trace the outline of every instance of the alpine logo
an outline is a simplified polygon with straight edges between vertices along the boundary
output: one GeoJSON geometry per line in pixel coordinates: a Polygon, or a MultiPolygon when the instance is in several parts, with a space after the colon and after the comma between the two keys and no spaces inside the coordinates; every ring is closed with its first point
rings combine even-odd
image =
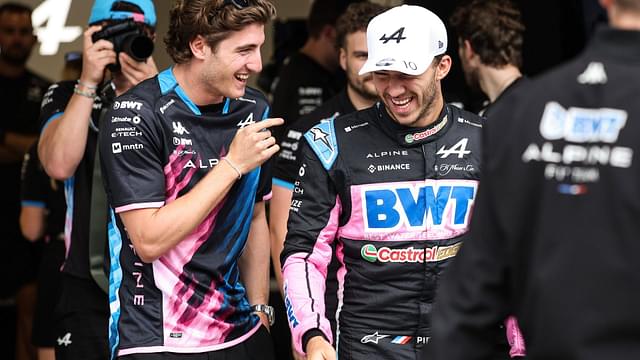
{"type": "Polygon", "coordinates": [[[381,35],[383,36],[379,39],[384,44],[388,43],[389,41],[394,40],[397,42],[395,43],[399,43],[403,40],[407,38],[403,36],[404,29],[405,31],[405,27],[401,27],[392,34],[392,35],[388,36],[385,34],[381,35]]]}
{"type": "Polygon", "coordinates": [[[364,245],[361,249],[361,255],[364,260],[373,263],[379,262],[384,263],[416,263],[435,262],[445,260],[456,256],[463,242],[460,242],[450,246],[437,246],[423,249],[411,247],[407,248],[392,249],[388,247],[383,247],[377,248],[371,244],[364,245]]]}
{"type": "Polygon", "coordinates": [[[446,149],[444,145],[440,148],[436,154],[443,158],[443,159],[447,158],[451,155],[457,155],[458,159],[463,159],[465,155],[471,154],[471,150],[467,150],[468,138],[463,138],[450,148],[446,149]]]}
{"type": "Polygon", "coordinates": [[[174,133],[179,135],[190,134],[188,130],[180,123],[182,122],[172,122],[173,132],[174,133]]]}
{"type": "Polygon", "coordinates": [[[253,115],[253,113],[250,113],[245,120],[243,120],[237,123],[237,125],[239,128],[243,128],[247,126],[255,123],[253,115]]]}
{"type": "Polygon", "coordinates": [[[59,346],[63,346],[67,347],[71,344],[72,344],[71,338],[71,334],[72,333],[68,332],[61,338],[57,338],[58,347],[59,346]]]}

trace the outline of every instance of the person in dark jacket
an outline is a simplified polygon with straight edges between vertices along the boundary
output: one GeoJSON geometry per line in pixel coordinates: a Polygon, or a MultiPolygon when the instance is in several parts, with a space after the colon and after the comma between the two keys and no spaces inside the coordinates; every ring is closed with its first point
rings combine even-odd
{"type": "Polygon", "coordinates": [[[585,51],[575,59],[544,75],[507,97],[496,106],[484,129],[483,176],[471,226],[471,235],[443,280],[434,307],[432,344],[422,359],[486,359],[491,350],[494,326],[511,312],[518,317],[526,344],[528,359],[640,359],[640,313],[636,310],[640,299],[640,266],[636,258],[639,252],[640,166],[634,157],[640,133],[640,105],[637,101],[640,81],[640,0],[600,0],[610,16],[610,26],[599,29],[585,51]]]}

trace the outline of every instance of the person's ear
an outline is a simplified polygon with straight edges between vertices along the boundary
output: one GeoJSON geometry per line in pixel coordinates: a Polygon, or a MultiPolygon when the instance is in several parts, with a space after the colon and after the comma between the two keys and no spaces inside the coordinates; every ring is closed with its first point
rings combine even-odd
{"type": "Polygon", "coordinates": [[[202,60],[206,58],[206,56],[210,54],[212,50],[208,45],[204,37],[199,34],[189,42],[190,49],[192,53],[194,58],[202,60]]]}
{"type": "Polygon", "coordinates": [[[452,62],[452,58],[448,55],[445,54],[440,60],[435,69],[435,74],[436,80],[440,81],[441,80],[445,78],[449,72],[451,68],[452,62]]]}
{"type": "Polygon", "coordinates": [[[346,71],[347,67],[347,63],[348,57],[347,51],[343,48],[340,48],[339,51],[339,60],[341,68],[346,71]]]}

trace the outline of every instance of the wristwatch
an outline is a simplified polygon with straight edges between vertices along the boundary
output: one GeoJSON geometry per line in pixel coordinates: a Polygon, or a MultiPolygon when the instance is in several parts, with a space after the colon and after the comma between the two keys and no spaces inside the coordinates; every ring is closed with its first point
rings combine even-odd
{"type": "Polygon", "coordinates": [[[274,311],[273,307],[268,305],[262,304],[255,304],[257,305],[252,305],[251,308],[253,312],[261,312],[267,315],[268,320],[270,326],[273,326],[274,322],[275,322],[274,311]]]}

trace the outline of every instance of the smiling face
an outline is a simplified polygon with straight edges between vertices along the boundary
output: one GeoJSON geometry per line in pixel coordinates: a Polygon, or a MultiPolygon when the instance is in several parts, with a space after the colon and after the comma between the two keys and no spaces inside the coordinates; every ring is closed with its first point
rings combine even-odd
{"type": "Polygon", "coordinates": [[[216,49],[206,48],[203,71],[201,77],[204,87],[210,95],[217,97],[239,98],[244,95],[249,76],[262,70],[260,49],[265,39],[263,24],[254,23],[247,26],[241,30],[234,32],[228,37],[217,45],[216,49]]]}
{"type": "Polygon", "coordinates": [[[384,103],[388,113],[399,124],[410,127],[425,127],[435,121],[441,110],[444,103],[442,95],[440,82],[450,70],[451,60],[446,54],[437,62],[433,62],[424,73],[417,75],[408,75],[395,71],[378,71],[373,73],[373,81],[379,96],[384,103]]]}

